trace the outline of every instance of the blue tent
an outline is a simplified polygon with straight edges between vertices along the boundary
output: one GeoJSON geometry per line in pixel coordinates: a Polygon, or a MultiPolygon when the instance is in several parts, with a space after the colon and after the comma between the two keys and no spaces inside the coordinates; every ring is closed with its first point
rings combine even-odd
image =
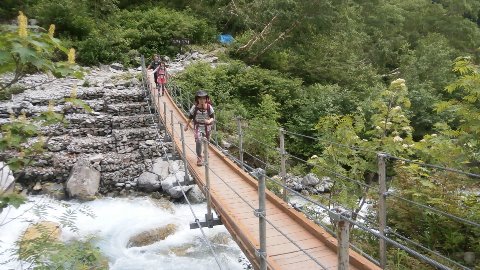
{"type": "Polygon", "coordinates": [[[219,35],[218,39],[220,43],[227,44],[231,44],[234,40],[234,38],[229,34],[222,34],[220,35],[219,35]]]}

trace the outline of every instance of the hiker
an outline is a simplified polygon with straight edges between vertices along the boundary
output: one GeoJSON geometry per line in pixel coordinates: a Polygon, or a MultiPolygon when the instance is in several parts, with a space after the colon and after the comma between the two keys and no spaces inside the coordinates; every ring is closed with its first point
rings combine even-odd
{"type": "Polygon", "coordinates": [[[159,94],[161,93],[162,97],[165,93],[166,89],[166,84],[168,75],[167,73],[166,66],[165,62],[162,61],[157,68],[153,71],[156,76],[156,81],[157,89],[159,90],[159,94]]]}
{"type": "Polygon", "coordinates": [[[197,90],[195,97],[195,104],[191,108],[189,112],[189,118],[187,123],[184,129],[184,132],[188,130],[190,122],[193,121],[194,135],[196,144],[197,166],[203,166],[202,149],[202,137],[210,138],[210,134],[211,126],[214,121],[214,110],[209,98],[208,93],[204,90],[197,90]]]}
{"type": "MultiPolygon", "coordinates": [[[[151,69],[153,70],[157,69],[158,66],[160,66],[161,60],[158,54],[154,54],[152,62],[148,65],[147,69],[151,69]]],[[[158,89],[157,76],[157,75],[155,71],[154,72],[154,80],[156,84],[156,85],[158,89]]]]}

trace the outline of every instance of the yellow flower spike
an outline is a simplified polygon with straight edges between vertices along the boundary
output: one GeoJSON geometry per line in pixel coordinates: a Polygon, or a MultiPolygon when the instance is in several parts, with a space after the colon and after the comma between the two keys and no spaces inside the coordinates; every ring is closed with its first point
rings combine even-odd
{"type": "Polygon", "coordinates": [[[75,98],[73,99],[77,98],[77,87],[75,84],[72,89],[71,96],[71,98],[75,98]]]}
{"type": "Polygon", "coordinates": [[[19,11],[18,22],[18,33],[20,37],[27,37],[27,31],[28,21],[27,17],[22,13],[24,12],[19,11]]]}
{"type": "Polygon", "coordinates": [[[75,50],[76,49],[72,48],[69,50],[68,57],[68,63],[73,64],[75,64],[75,50]]]}
{"type": "Polygon", "coordinates": [[[50,38],[53,38],[55,30],[55,25],[53,24],[51,24],[49,28],[48,34],[50,38]]]}

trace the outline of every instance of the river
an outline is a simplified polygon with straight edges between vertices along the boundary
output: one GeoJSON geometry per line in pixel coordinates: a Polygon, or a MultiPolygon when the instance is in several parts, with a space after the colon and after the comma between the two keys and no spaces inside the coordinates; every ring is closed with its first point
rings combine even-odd
{"type": "MultiPolygon", "coordinates": [[[[81,203],[75,201],[61,202],[42,196],[30,196],[27,203],[16,209],[11,207],[4,210],[0,216],[0,262],[5,262],[12,257],[6,252],[2,252],[15,247],[15,243],[30,223],[40,220],[34,211],[41,209],[43,220],[58,222],[60,216],[69,209],[75,211],[76,215],[75,224],[77,232],[62,227],[61,241],[68,241],[74,239],[83,239],[94,236],[94,243],[108,259],[110,269],[124,270],[163,269],[175,270],[186,269],[206,270],[217,269],[245,269],[247,264],[245,257],[224,226],[217,226],[203,229],[216,254],[221,266],[220,268],[199,228],[191,230],[188,225],[195,220],[188,204],[173,204],[167,201],[155,200],[146,197],[124,198],[103,198],[88,202],[81,203]],[[127,247],[130,237],[151,229],[165,226],[168,224],[176,224],[177,230],[165,239],[143,247],[127,247]],[[78,210],[84,210],[91,215],[82,214],[78,210]]],[[[15,259],[5,264],[0,265],[0,269],[25,269],[25,264],[15,259]]],[[[206,204],[202,203],[191,206],[201,221],[206,211],[206,204]]]]}

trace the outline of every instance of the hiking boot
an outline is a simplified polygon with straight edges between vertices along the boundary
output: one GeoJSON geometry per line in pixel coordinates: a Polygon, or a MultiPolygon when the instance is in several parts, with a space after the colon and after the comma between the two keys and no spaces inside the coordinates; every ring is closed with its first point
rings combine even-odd
{"type": "Polygon", "coordinates": [[[203,161],[201,157],[198,157],[197,160],[197,166],[203,166],[203,161]]]}

